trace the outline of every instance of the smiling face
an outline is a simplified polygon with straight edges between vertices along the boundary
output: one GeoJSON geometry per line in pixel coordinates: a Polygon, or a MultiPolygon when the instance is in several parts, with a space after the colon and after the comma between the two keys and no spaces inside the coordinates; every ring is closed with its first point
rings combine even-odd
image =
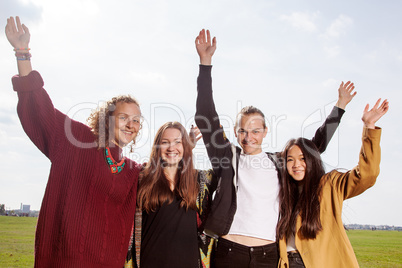
{"type": "Polygon", "coordinates": [[[294,145],[287,150],[286,164],[287,170],[290,176],[295,180],[299,182],[303,180],[305,176],[306,170],[306,164],[305,160],[304,155],[299,146],[295,145],[294,145]]]}
{"type": "Polygon", "coordinates": [[[184,149],[182,139],[182,135],[179,129],[173,128],[168,128],[163,132],[160,143],[160,148],[161,158],[170,166],[178,166],[179,162],[182,160],[183,156],[184,149]]]}
{"type": "Polygon", "coordinates": [[[134,103],[119,102],[116,104],[116,108],[113,113],[115,123],[114,126],[114,140],[119,146],[123,147],[135,139],[140,129],[141,125],[141,113],[140,109],[138,105],[134,103]]]}
{"type": "Polygon", "coordinates": [[[267,134],[267,129],[264,125],[264,120],[262,116],[256,113],[255,114],[243,115],[241,117],[236,127],[235,125],[235,135],[239,144],[242,148],[245,154],[249,154],[252,155],[257,154],[262,152],[261,145],[263,141],[267,134]]]}

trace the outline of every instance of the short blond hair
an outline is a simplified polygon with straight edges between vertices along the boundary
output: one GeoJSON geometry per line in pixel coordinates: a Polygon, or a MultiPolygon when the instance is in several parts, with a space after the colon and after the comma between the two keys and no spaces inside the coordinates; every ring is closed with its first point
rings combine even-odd
{"type": "Polygon", "coordinates": [[[265,116],[261,110],[253,106],[245,106],[247,107],[243,107],[239,113],[237,114],[236,118],[235,127],[237,128],[239,120],[241,120],[242,115],[243,116],[246,116],[254,114],[257,114],[261,116],[262,117],[263,125],[264,129],[267,128],[265,120],[265,116]]]}

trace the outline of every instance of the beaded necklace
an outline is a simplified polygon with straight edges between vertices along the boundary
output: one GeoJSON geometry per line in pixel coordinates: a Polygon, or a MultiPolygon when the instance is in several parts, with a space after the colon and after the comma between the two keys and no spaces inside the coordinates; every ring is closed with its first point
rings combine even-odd
{"type": "Polygon", "coordinates": [[[104,151],[105,159],[110,168],[110,169],[113,174],[117,174],[120,173],[125,165],[125,157],[118,163],[115,161],[110,152],[110,151],[109,147],[106,147],[104,151]]]}

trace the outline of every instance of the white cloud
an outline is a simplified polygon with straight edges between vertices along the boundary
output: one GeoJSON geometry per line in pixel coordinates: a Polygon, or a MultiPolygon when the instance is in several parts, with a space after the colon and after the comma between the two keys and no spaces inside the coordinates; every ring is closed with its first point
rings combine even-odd
{"type": "Polygon", "coordinates": [[[282,18],[280,19],[287,22],[297,29],[302,30],[308,32],[313,32],[317,31],[317,27],[314,21],[318,17],[319,13],[317,12],[312,13],[302,12],[294,12],[290,14],[292,15],[283,15],[279,18],[282,18]]]}
{"type": "MultiPolygon", "coordinates": [[[[31,23],[40,20],[42,13],[42,7],[38,6],[37,1],[23,0],[2,0],[1,3],[0,16],[1,20],[5,19],[7,17],[18,15],[24,18],[24,23],[31,23]]],[[[1,21],[0,24],[5,22],[1,21]]]]}
{"type": "Polygon", "coordinates": [[[8,136],[6,131],[2,130],[0,130],[0,145],[3,145],[1,146],[8,144],[8,136]]]}
{"type": "Polygon", "coordinates": [[[396,59],[400,62],[402,62],[402,52],[398,52],[396,55],[396,59]]]}
{"type": "Polygon", "coordinates": [[[340,48],[339,46],[335,46],[329,47],[325,46],[327,47],[324,47],[324,50],[328,58],[334,58],[340,54],[340,48]]]}
{"type": "Polygon", "coordinates": [[[165,84],[167,80],[164,74],[160,73],[152,72],[141,72],[131,71],[130,74],[130,79],[141,85],[141,84],[146,85],[154,85],[161,86],[165,84]]]}
{"type": "Polygon", "coordinates": [[[331,78],[328,79],[322,82],[322,86],[326,89],[330,89],[332,90],[338,86],[339,82],[338,80],[331,78]]]}
{"type": "Polygon", "coordinates": [[[341,14],[338,18],[333,21],[329,27],[325,30],[324,37],[329,38],[338,38],[345,33],[348,28],[352,25],[353,25],[353,19],[345,15],[341,14]]]}

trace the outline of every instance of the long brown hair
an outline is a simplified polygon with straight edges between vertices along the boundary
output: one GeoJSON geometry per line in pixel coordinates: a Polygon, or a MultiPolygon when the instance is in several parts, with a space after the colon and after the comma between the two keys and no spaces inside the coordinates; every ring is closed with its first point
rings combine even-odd
{"type": "Polygon", "coordinates": [[[282,160],[285,161],[282,170],[279,195],[280,207],[279,212],[280,218],[277,227],[277,238],[281,240],[284,236],[288,237],[295,234],[295,229],[297,216],[301,215],[301,227],[298,234],[303,238],[308,239],[314,239],[322,227],[320,219],[320,197],[322,188],[321,179],[325,173],[324,167],[318,149],[312,141],[304,138],[299,138],[290,140],[282,153],[282,160]],[[299,184],[290,176],[286,166],[287,156],[289,149],[296,144],[301,150],[305,159],[306,167],[305,176],[302,182],[302,189],[299,193],[299,184]]]}
{"type": "Polygon", "coordinates": [[[183,125],[178,122],[167,122],[159,128],[156,134],[153,145],[149,161],[142,173],[142,177],[137,195],[139,207],[148,212],[153,211],[164,203],[166,202],[171,203],[176,196],[180,196],[181,200],[180,206],[188,209],[190,208],[196,210],[196,201],[199,190],[199,187],[196,178],[197,171],[194,169],[192,155],[192,147],[189,136],[183,125]],[[179,130],[182,136],[183,153],[183,157],[179,164],[177,175],[175,182],[175,187],[174,192],[171,191],[169,182],[164,173],[163,168],[164,163],[161,157],[161,141],[163,134],[168,128],[173,128],[179,130]]]}

